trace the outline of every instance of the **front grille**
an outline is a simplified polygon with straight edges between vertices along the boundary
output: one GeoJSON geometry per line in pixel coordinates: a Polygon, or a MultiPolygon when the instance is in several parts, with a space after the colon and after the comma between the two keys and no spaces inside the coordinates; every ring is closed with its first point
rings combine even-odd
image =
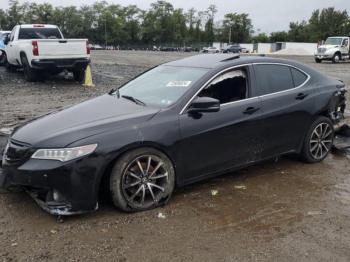
{"type": "Polygon", "coordinates": [[[28,156],[29,152],[30,145],[25,143],[21,142],[11,139],[4,153],[5,159],[7,162],[12,163],[22,163],[26,161],[30,156],[28,156]]]}
{"type": "Polygon", "coordinates": [[[325,53],[327,49],[325,48],[318,48],[318,53],[323,54],[325,53]]]}

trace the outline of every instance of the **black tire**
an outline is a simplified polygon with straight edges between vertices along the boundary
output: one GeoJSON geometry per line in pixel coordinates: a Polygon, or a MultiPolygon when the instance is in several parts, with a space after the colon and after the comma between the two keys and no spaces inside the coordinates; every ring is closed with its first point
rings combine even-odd
{"type": "Polygon", "coordinates": [[[318,116],[313,122],[310,127],[304,140],[302,149],[301,156],[304,161],[308,163],[315,163],[323,161],[328,155],[330,151],[333,144],[334,136],[334,129],[332,121],[328,118],[323,116],[318,116]],[[319,136],[315,135],[319,133],[319,136]]]}
{"type": "Polygon", "coordinates": [[[73,73],[74,80],[80,83],[83,83],[85,76],[85,67],[84,69],[74,70],[73,73]]]}
{"type": "Polygon", "coordinates": [[[321,59],[315,58],[315,62],[317,63],[321,63],[323,61],[321,59]]]}
{"type": "Polygon", "coordinates": [[[112,201],[115,206],[121,210],[127,212],[137,212],[152,209],[166,204],[172,195],[175,185],[175,171],[172,163],[166,155],[156,149],[150,148],[141,148],[127,152],[118,159],[112,170],[110,178],[110,189],[112,201]],[[159,163],[162,163],[161,166],[157,168],[159,163]],[[141,172],[140,164],[142,168],[144,172],[141,172]],[[149,156],[152,159],[149,163],[149,156]]]}
{"type": "Polygon", "coordinates": [[[27,57],[24,55],[21,56],[21,61],[23,69],[24,75],[25,80],[29,82],[34,82],[38,80],[38,72],[30,66],[27,57]]]}
{"type": "Polygon", "coordinates": [[[7,60],[6,53],[2,51],[0,51],[1,55],[0,56],[0,66],[4,66],[5,65],[7,60]]]}
{"type": "Polygon", "coordinates": [[[339,62],[341,59],[341,55],[339,53],[335,53],[333,57],[332,58],[332,63],[339,63],[339,62]]]}

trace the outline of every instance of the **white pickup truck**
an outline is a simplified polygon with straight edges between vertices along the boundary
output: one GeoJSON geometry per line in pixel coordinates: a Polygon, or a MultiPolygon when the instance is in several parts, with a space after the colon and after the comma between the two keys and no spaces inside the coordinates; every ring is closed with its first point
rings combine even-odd
{"type": "Polygon", "coordinates": [[[84,72],[87,66],[90,62],[90,47],[87,39],[64,39],[63,35],[57,26],[53,25],[47,25],[18,25],[14,27],[11,33],[5,40],[6,64],[6,68],[10,71],[14,70],[19,67],[23,67],[24,74],[27,81],[35,81],[45,72],[57,74],[65,70],[73,72],[75,80],[82,81],[84,77],[84,72]]]}
{"type": "Polygon", "coordinates": [[[324,60],[332,61],[333,63],[337,63],[342,60],[350,59],[350,38],[348,37],[328,37],[324,44],[318,47],[314,54],[316,63],[320,63],[324,60]]]}

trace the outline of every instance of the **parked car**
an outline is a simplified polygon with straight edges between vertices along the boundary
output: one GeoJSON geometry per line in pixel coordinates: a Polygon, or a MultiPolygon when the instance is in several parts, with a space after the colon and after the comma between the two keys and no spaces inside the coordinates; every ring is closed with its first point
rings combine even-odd
{"type": "Polygon", "coordinates": [[[350,59],[350,38],[348,37],[328,37],[324,44],[318,47],[314,54],[316,63],[320,63],[324,60],[332,61],[333,63],[337,63],[342,60],[345,60],[350,59]]]}
{"type": "Polygon", "coordinates": [[[231,45],[227,46],[224,50],[223,48],[223,53],[241,53],[242,51],[242,49],[240,45],[236,44],[235,45],[231,45]]]}
{"type": "Polygon", "coordinates": [[[43,71],[56,74],[66,70],[73,72],[75,80],[82,81],[84,77],[84,72],[87,66],[90,62],[90,48],[87,39],[65,39],[57,26],[53,25],[35,25],[18,25],[14,27],[10,35],[6,40],[6,66],[9,71],[12,71],[19,67],[23,67],[24,71],[25,79],[29,81],[36,81],[43,71]]]}
{"type": "Polygon", "coordinates": [[[216,47],[206,47],[204,48],[203,48],[201,52],[204,53],[220,53],[220,50],[216,47]]]}
{"type": "Polygon", "coordinates": [[[319,162],[326,158],[332,146],[334,135],[333,125],[342,120],[345,107],[345,84],[304,65],[293,61],[263,57],[243,57],[221,54],[209,56],[199,55],[164,64],[146,72],[127,83],[119,89],[69,108],[40,117],[21,126],[12,133],[3,155],[3,174],[0,178],[0,188],[11,190],[26,189],[46,211],[56,215],[68,215],[96,210],[98,206],[98,195],[101,190],[110,190],[114,205],[124,211],[139,211],[157,207],[166,203],[176,188],[253,164],[260,161],[291,153],[300,155],[304,161],[311,163],[319,162]]]}
{"type": "Polygon", "coordinates": [[[11,32],[12,31],[0,31],[0,66],[4,65],[6,60],[5,50],[5,46],[4,41],[11,32]]]}

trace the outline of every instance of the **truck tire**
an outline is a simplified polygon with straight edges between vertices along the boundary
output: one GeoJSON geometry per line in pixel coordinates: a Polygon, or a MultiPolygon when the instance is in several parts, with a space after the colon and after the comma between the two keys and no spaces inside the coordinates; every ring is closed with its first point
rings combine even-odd
{"type": "Polygon", "coordinates": [[[80,83],[83,83],[85,76],[85,68],[81,68],[83,69],[74,70],[73,72],[74,80],[80,83]]]}
{"type": "Polygon", "coordinates": [[[323,61],[321,59],[315,58],[315,62],[317,63],[321,63],[323,61]]]}
{"type": "Polygon", "coordinates": [[[1,52],[0,59],[0,66],[4,66],[6,64],[7,56],[6,58],[6,53],[2,51],[0,51],[1,52]]]}
{"type": "Polygon", "coordinates": [[[335,53],[332,59],[332,63],[339,63],[339,62],[341,59],[341,55],[339,53],[335,53]]]}
{"type": "Polygon", "coordinates": [[[34,82],[38,80],[38,76],[37,71],[30,66],[27,57],[24,55],[22,55],[21,58],[21,60],[23,68],[25,80],[30,82],[34,82]]]}

